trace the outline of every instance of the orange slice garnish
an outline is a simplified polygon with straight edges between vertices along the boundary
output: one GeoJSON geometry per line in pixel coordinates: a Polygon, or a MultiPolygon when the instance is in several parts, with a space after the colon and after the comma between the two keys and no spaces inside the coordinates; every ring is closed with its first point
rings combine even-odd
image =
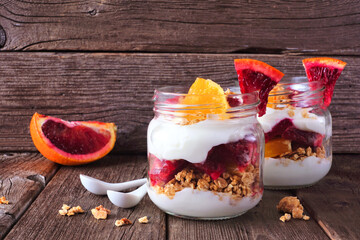
{"type": "MultiPolygon", "coordinates": [[[[197,78],[190,88],[187,95],[181,100],[181,104],[187,105],[191,105],[191,107],[185,107],[185,109],[192,109],[184,111],[186,114],[185,118],[191,123],[196,122],[207,119],[207,114],[224,114],[229,107],[224,91],[220,85],[209,79],[197,78]]],[[[222,115],[221,119],[225,118],[222,115]]]]}
{"type": "Polygon", "coordinates": [[[86,122],[84,121],[78,121],[70,122],[60,119],[35,113],[31,120],[30,127],[30,131],[33,142],[36,147],[43,156],[50,160],[63,165],[78,165],[92,162],[101,158],[108,154],[113,149],[116,139],[116,127],[114,123],[105,123],[93,121],[86,122]]]}

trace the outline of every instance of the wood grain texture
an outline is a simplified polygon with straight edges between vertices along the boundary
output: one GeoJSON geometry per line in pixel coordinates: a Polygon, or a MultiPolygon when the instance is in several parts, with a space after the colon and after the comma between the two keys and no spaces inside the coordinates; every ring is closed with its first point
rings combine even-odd
{"type": "MultiPolygon", "coordinates": [[[[224,87],[237,85],[237,76],[233,66],[233,58],[255,58],[266,62],[281,70],[288,76],[305,75],[300,56],[225,54],[130,54],[108,53],[1,53],[0,58],[0,108],[2,117],[0,119],[0,151],[35,151],[29,132],[28,126],[32,115],[36,111],[43,114],[59,117],[68,120],[96,120],[108,122],[115,122],[118,127],[118,134],[114,152],[146,152],[146,127],[153,116],[152,110],[153,106],[151,99],[155,88],[171,85],[177,85],[190,86],[197,76],[213,79],[224,87]]],[[[335,152],[360,153],[360,83],[357,79],[360,75],[360,59],[356,57],[340,57],[348,63],[337,83],[330,110],[333,118],[333,148],[335,152]]]]}
{"type": "Polygon", "coordinates": [[[275,191],[265,190],[263,200],[256,207],[239,217],[232,219],[221,221],[202,221],[186,220],[171,216],[168,217],[168,236],[170,240],[193,239],[207,239],[211,240],[230,239],[267,239],[271,240],[282,239],[327,239],[325,234],[312,218],[308,221],[292,219],[288,222],[283,223],[278,219],[283,215],[276,210],[276,205],[283,197],[291,195],[288,191],[275,191]]]}
{"type": "Polygon", "coordinates": [[[341,1],[282,1],[278,0],[264,1],[260,0],[250,1],[181,1],[177,0],[169,1],[128,1],[116,0],[88,1],[26,1],[4,0],[0,6],[0,23],[6,32],[7,40],[3,50],[86,50],[146,52],[208,52],[228,53],[232,52],[253,53],[304,53],[354,55],[360,55],[360,5],[359,1],[349,0],[345,4],[341,1]]]}
{"type": "Polygon", "coordinates": [[[38,195],[58,169],[59,166],[47,160],[39,154],[31,153],[7,153],[0,155],[0,197],[5,196],[9,201],[9,205],[0,205],[0,239],[2,239],[10,229],[19,219],[38,195]]]}
{"type": "Polygon", "coordinates": [[[106,196],[98,196],[90,193],[80,184],[79,173],[84,174],[110,182],[120,182],[145,177],[147,172],[147,166],[146,155],[140,156],[122,156],[110,155],[99,161],[88,165],[76,167],[62,167],[34,202],[29,209],[6,237],[5,239],[119,239],[165,239],[165,213],[161,212],[155,205],[153,205],[148,197],[142,200],[137,207],[128,209],[122,209],[117,207],[110,202],[106,196]],[[70,217],[59,215],[58,210],[61,209],[63,203],[73,206],[79,205],[87,212],[70,217]],[[91,209],[101,204],[112,211],[106,220],[96,220],[91,213],[91,209]],[[120,219],[124,217],[129,219],[134,223],[130,226],[118,227],[114,225],[116,219],[120,219]],[[149,224],[140,224],[137,219],[144,216],[149,216],[149,224]]]}
{"type": "Polygon", "coordinates": [[[326,233],[333,239],[359,239],[360,235],[359,223],[360,221],[360,179],[359,171],[360,167],[360,155],[334,155],[333,165],[330,172],[325,178],[315,185],[309,188],[301,189],[297,190],[297,194],[304,203],[306,209],[308,209],[317,222],[322,225],[326,233]]]}

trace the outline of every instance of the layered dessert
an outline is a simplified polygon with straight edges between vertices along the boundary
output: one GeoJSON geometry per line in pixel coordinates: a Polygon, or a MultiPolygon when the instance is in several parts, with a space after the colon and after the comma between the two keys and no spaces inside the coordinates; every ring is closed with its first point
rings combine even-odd
{"type": "Polygon", "coordinates": [[[346,64],[340,60],[329,58],[312,58],[303,60],[303,64],[307,74],[307,79],[303,82],[278,83],[283,75],[278,70],[267,64],[253,59],[241,59],[235,60],[235,67],[238,73],[241,92],[259,91],[263,101],[259,113],[258,120],[262,126],[265,134],[265,155],[263,180],[265,187],[276,188],[289,188],[307,186],[315,183],[324,177],[330,169],[332,160],[331,143],[331,117],[327,108],[330,104],[335,84],[346,64]]]}
{"type": "MultiPolygon", "coordinates": [[[[241,99],[228,97],[233,93],[225,93],[221,87],[210,80],[198,78],[192,86],[187,94],[171,98],[170,103],[165,105],[171,109],[164,110],[164,105],[155,103],[155,118],[149,123],[148,132],[149,186],[148,193],[152,201],[161,209],[170,214],[186,217],[208,219],[218,219],[231,217],[239,215],[254,207],[261,200],[263,189],[261,178],[261,148],[260,144],[263,136],[260,127],[256,119],[256,101],[247,105],[253,107],[240,117],[229,110],[245,104],[241,99]],[[205,102],[206,108],[199,107],[205,102]],[[192,94],[191,100],[186,98],[192,94]],[[178,104],[183,105],[180,109],[178,104]],[[219,105],[223,107],[213,107],[219,105]],[[177,116],[179,112],[181,117],[177,116]]],[[[168,99],[163,101],[169,103],[168,99]]]]}
{"type": "Polygon", "coordinates": [[[258,119],[264,129],[266,142],[265,147],[264,176],[263,174],[264,185],[268,187],[278,188],[282,188],[311,185],[324,177],[330,169],[332,161],[331,156],[331,144],[330,140],[331,134],[331,127],[327,127],[329,123],[327,121],[326,116],[311,113],[311,109],[291,106],[289,105],[284,108],[278,109],[268,108],[266,114],[262,117],[258,119]]]}

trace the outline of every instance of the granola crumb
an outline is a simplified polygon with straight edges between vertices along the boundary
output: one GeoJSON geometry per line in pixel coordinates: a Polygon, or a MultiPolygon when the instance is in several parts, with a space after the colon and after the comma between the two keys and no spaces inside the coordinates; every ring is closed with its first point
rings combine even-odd
{"type": "Polygon", "coordinates": [[[312,152],[311,146],[310,148],[309,146],[306,150],[306,152],[307,156],[311,156],[312,152]]]}
{"type": "Polygon", "coordinates": [[[111,212],[111,211],[105,208],[101,205],[100,205],[94,209],[91,209],[91,213],[93,214],[94,218],[99,219],[106,219],[107,217],[111,212]]]}
{"type": "Polygon", "coordinates": [[[305,215],[303,216],[303,220],[307,221],[311,218],[309,216],[305,215]]]}
{"type": "Polygon", "coordinates": [[[309,115],[307,110],[306,109],[303,109],[302,108],[301,113],[304,119],[305,118],[309,118],[309,115]]]}
{"type": "Polygon", "coordinates": [[[67,214],[67,210],[65,210],[61,209],[60,211],[59,209],[59,214],[63,216],[65,216],[67,214]]]}
{"type": "Polygon", "coordinates": [[[304,155],[306,153],[304,148],[299,147],[297,150],[297,153],[300,155],[304,155]]]}
{"type": "Polygon", "coordinates": [[[66,204],[63,204],[62,209],[63,210],[69,210],[70,208],[71,207],[66,204]]]}
{"type": "Polygon", "coordinates": [[[115,222],[115,226],[119,227],[122,226],[127,225],[131,225],[132,223],[129,219],[125,218],[121,218],[123,219],[117,220],[115,222]]]}
{"type": "Polygon", "coordinates": [[[279,220],[283,222],[288,221],[290,221],[291,217],[291,215],[287,213],[284,214],[284,215],[279,218],[279,220]]]}
{"type": "Polygon", "coordinates": [[[69,216],[74,215],[78,213],[84,213],[84,210],[79,206],[75,207],[72,207],[72,208],[68,210],[67,215],[69,216]]]}
{"type": "Polygon", "coordinates": [[[218,188],[222,189],[227,187],[228,184],[227,183],[225,179],[224,178],[218,177],[214,182],[218,188]]]}
{"type": "Polygon", "coordinates": [[[294,110],[290,109],[289,111],[288,109],[288,113],[289,117],[294,117],[295,115],[295,114],[294,110]]]}
{"type": "Polygon", "coordinates": [[[320,158],[325,158],[325,150],[324,146],[320,147],[317,147],[316,150],[316,155],[320,158]]]}
{"type": "Polygon", "coordinates": [[[236,94],[233,92],[228,88],[227,89],[224,93],[226,96],[232,94],[236,94]]]}
{"type": "Polygon", "coordinates": [[[1,198],[0,196],[0,204],[7,204],[8,206],[9,202],[8,199],[7,201],[5,197],[6,196],[2,196],[1,198]]]}
{"type": "Polygon", "coordinates": [[[296,219],[302,219],[303,217],[303,209],[299,208],[294,208],[292,211],[292,217],[296,219]]]}
{"type": "Polygon", "coordinates": [[[139,223],[146,224],[148,223],[148,219],[147,216],[143,216],[145,217],[142,217],[138,219],[139,223]]]}

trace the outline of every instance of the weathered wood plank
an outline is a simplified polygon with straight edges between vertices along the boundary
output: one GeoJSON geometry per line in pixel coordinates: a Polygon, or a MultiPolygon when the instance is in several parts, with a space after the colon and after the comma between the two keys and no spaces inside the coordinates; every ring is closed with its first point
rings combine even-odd
{"type": "Polygon", "coordinates": [[[329,174],[317,184],[309,188],[301,189],[297,190],[297,194],[304,203],[305,207],[309,210],[316,220],[324,229],[328,236],[334,239],[359,239],[360,235],[359,223],[360,221],[360,177],[359,173],[360,165],[360,155],[334,155],[334,159],[332,168],[329,174]]]}
{"type": "Polygon", "coordinates": [[[120,182],[145,177],[147,173],[147,166],[146,155],[138,156],[122,156],[110,155],[99,161],[88,165],[76,167],[62,167],[51,181],[41,193],[21,219],[12,229],[5,239],[165,239],[165,213],[161,212],[155,205],[151,204],[150,200],[147,196],[137,207],[129,209],[122,209],[117,207],[110,202],[106,196],[98,196],[90,193],[81,185],[79,177],[80,173],[88,175],[110,182],[120,182]],[[63,203],[74,206],[80,205],[86,212],[83,214],[70,217],[59,215],[58,211],[61,207],[63,203]],[[112,211],[106,220],[96,220],[92,215],[90,210],[101,204],[112,211]],[[133,221],[133,225],[119,228],[114,225],[116,219],[119,219],[125,217],[133,221]],[[143,225],[137,222],[137,219],[146,215],[150,217],[149,223],[143,225]]]}
{"type": "MultiPolygon", "coordinates": [[[[267,62],[283,71],[288,76],[305,75],[300,56],[221,54],[149,54],[61,53],[1,53],[0,58],[0,107],[2,116],[0,120],[0,151],[35,151],[29,133],[28,127],[32,114],[37,111],[43,114],[56,116],[69,120],[94,120],[115,122],[118,127],[118,136],[114,152],[146,152],[146,128],[153,115],[151,98],[155,88],[168,85],[183,85],[190,86],[196,77],[200,76],[212,79],[224,86],[237,85],[237,76],[233,66],[233,58],[254,58],[267,62]]],[[[360,83],[357,79],[360,74],[360,59],[355,57],[340,57],[348,64],[338,82],[330,109],[333,117],[333,148],[335,152],[360,153],[360,83]]]]}
{"type": "Polygon", "coordinates": [[[19,219],[26,210],[55,173],[59,166],[47,160],[39,154],[31,153],[7,153],[0,155],[0,196],[4,196],[10,201],[9,205],[0,205],[0,239],[2,239],[11,228],[19,219]]]}
{"type": "Polygon", "coordinates": [[[168,236],[170,240],[185,239],[212,239],[216,240],[225,239],[327,239],[326,235],[313,219],[308,221],[293,219],[284,223],[279,220],[281,213],[277,212],[276,206],[282,197],[291,195],[290,192],[282,191],[274,191],[266,190],[262,201],[253,209],[241,216],[233,219],[221,221],[202,221],[186,220],[170,216],[168,218],[168,236]]]}
{"type": "Polygon", "coordinates": [[[0,7],[0,23],[5,30],[0,39],[7,39],[3,49],[8,50],[86,50],[160,52],[209,52],[286,53],[290,52],[303,53],[355,55],[360,55],[360,47],[358,41],[360,37],[360,1],[347,1],[345,5],[340,1],[285,1],[274,0],[270,1],[186,1],[122,1],[118,0],[92,1],[59,1],[3,1],[0,7]]]}

